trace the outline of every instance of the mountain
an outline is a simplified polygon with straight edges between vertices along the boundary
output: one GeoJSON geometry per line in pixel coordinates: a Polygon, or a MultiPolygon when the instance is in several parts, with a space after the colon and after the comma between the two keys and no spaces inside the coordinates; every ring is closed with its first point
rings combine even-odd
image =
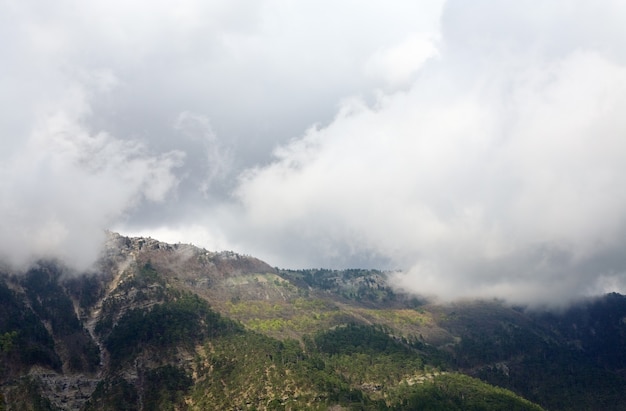
{"type": "Polygon", "coordinates": [[[387,282],[387,273],[373,270],[280,270],[252,257],[229,252],[216,253],[185,244],[166,244],[153,239],[125,237],[112,233],[93,273],[76,273],[58,261],[41,261],[25,272],[0,271],[0,410],[213,410],[217,409],[300,410],[410,410],[415,409],[440,410],[626,410],[626,297],[615,294],[581,302],[559,312],[525,310],[496,301],[471,301],[440,305],[394,290],[387,282]]]}

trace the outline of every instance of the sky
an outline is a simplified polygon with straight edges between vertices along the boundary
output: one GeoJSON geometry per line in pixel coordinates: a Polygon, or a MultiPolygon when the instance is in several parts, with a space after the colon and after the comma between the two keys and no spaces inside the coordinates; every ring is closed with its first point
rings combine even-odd
{"type": "Polygon", "coordinates": [[[338,0],[284,0],[74,1],[0,0],[0,258],[21,267],[39,258],[62,258],[78,270],[87,269],[98,256],[107,230],[247,254],[282,268],[374,268],[394,270],[393,284],[419,294],[449,300],[461,298],[501,298],[514,303],[558,304],[609,291],[626,292],[626,57],[626,3],[606,0],[590,1],[338,0]]]}

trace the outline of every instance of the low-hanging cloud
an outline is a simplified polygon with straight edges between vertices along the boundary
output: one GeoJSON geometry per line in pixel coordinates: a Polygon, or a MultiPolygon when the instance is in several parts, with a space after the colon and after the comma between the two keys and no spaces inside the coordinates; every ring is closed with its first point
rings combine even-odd
{"type": "Polygon", "coordinates": [[[9,158],[0,169],[0,213],[3,217],[0,223],[0,257],[17,268],[24,268],[39,258],[60,258],[75,269],[82,270],[89,268],[99,255],[105,236],[105,230],[122,217],[125,212],[144,201],[160,202],[177,185],[178,179],[172,172],[184,159],[183,153],[175,151],[152,155],[145,146],[135,141],[118,139],[105,132],[94,132],[85,126],[85,119],[89,114],[89,104],[83,86],[73,85],[63,99],[58,100],[38,121],[29,134],[23,137],[19,144],[5,147],[5,154],[9,158]]]}
{"type": "Polygon", "coordinates": [[[276,150],[274,163],[244,173],[236,194],[246,209],[247,222],[268,239],[290,238],[290,244],[268,241],[289,248],[294,254],[283,261],[318,263],[339,266],[369,261],[370,265],[383,261],[404,271],[395,277],[398,285],[420,293],[449,299],[465,297],[502,297],[514,302],[560,303],[583,295],[606,291],[607,286],[623,290],[626,285],[626,259],[622,257],[626,239],[626,162],[626,123],[622,114],[626,108],[626,68],[614,54],[592,47],[568,47],[555,54],[543,54],[540,41],[512,45],[521,49],[490,48],[476,27],[474,49],[457,50],[453,34],[444,39],[440,57],[426,62],[409,90],[382,95],[374,104],[348,100],[331,125],[309,129],[306,135],[276,150]]]}

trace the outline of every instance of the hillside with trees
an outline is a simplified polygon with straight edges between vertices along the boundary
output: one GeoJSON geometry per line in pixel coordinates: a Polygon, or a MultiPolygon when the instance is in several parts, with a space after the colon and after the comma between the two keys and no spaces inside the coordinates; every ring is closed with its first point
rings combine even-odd
{"type": "Polygon", "coordinates": [[[385,272],[364,270],[280,270],[252,257],[229,252],[216,253],[183,244],[167,244],[144,238],[128,238],[112,234],[95,272],[74,273],[57,261],[43,261],[24,272],[2,271],[0,278],[0,409],[9,410],[304,410],[502,410],[626,410],[626,297],[616,294],[581,302],[561,312],[531,311],[493,300],[438,305],[391,288],[385,272]]]}

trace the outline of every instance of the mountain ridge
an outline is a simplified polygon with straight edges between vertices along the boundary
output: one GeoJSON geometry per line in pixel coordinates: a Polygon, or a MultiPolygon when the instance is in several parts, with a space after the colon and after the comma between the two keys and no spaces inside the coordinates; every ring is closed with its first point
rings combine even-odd
{"type": "MultiPolygon", "coordinates": [[[[463,398],[480,398],[461,389],[464,385],[497,398],[495,385],[510,390],[549,409],[623,409],[625,385],[626,297],[616,294],[581,303],[562,313],[522,311],[493,300],[437,305],[389,287],[385,272],[373,270],[281,270],[257,259],[227,251],[216,253],[186,244],[168,244],[149,238],[129,238],[111,232],[101,258],[92,273],[73,273],[58,262],[40,262],[23,273],[3,272],[0,278],[0,389],[5,409],[93,410],[106,409],[240,409],[407,409],[419,399],[423,405],[437,396],[447,399],[445,409],[463,408],[463,398]],[[463,374],[483,380],[483,386],[462,378],[463,374]],[[575,393],[579,386],[592,387],[585,392],[575,393]],[[450,396],[440,396],[444,386],[450,396]]],[[[507,391],[505,397],[525,410],[535,408],[507,391]]]]}

